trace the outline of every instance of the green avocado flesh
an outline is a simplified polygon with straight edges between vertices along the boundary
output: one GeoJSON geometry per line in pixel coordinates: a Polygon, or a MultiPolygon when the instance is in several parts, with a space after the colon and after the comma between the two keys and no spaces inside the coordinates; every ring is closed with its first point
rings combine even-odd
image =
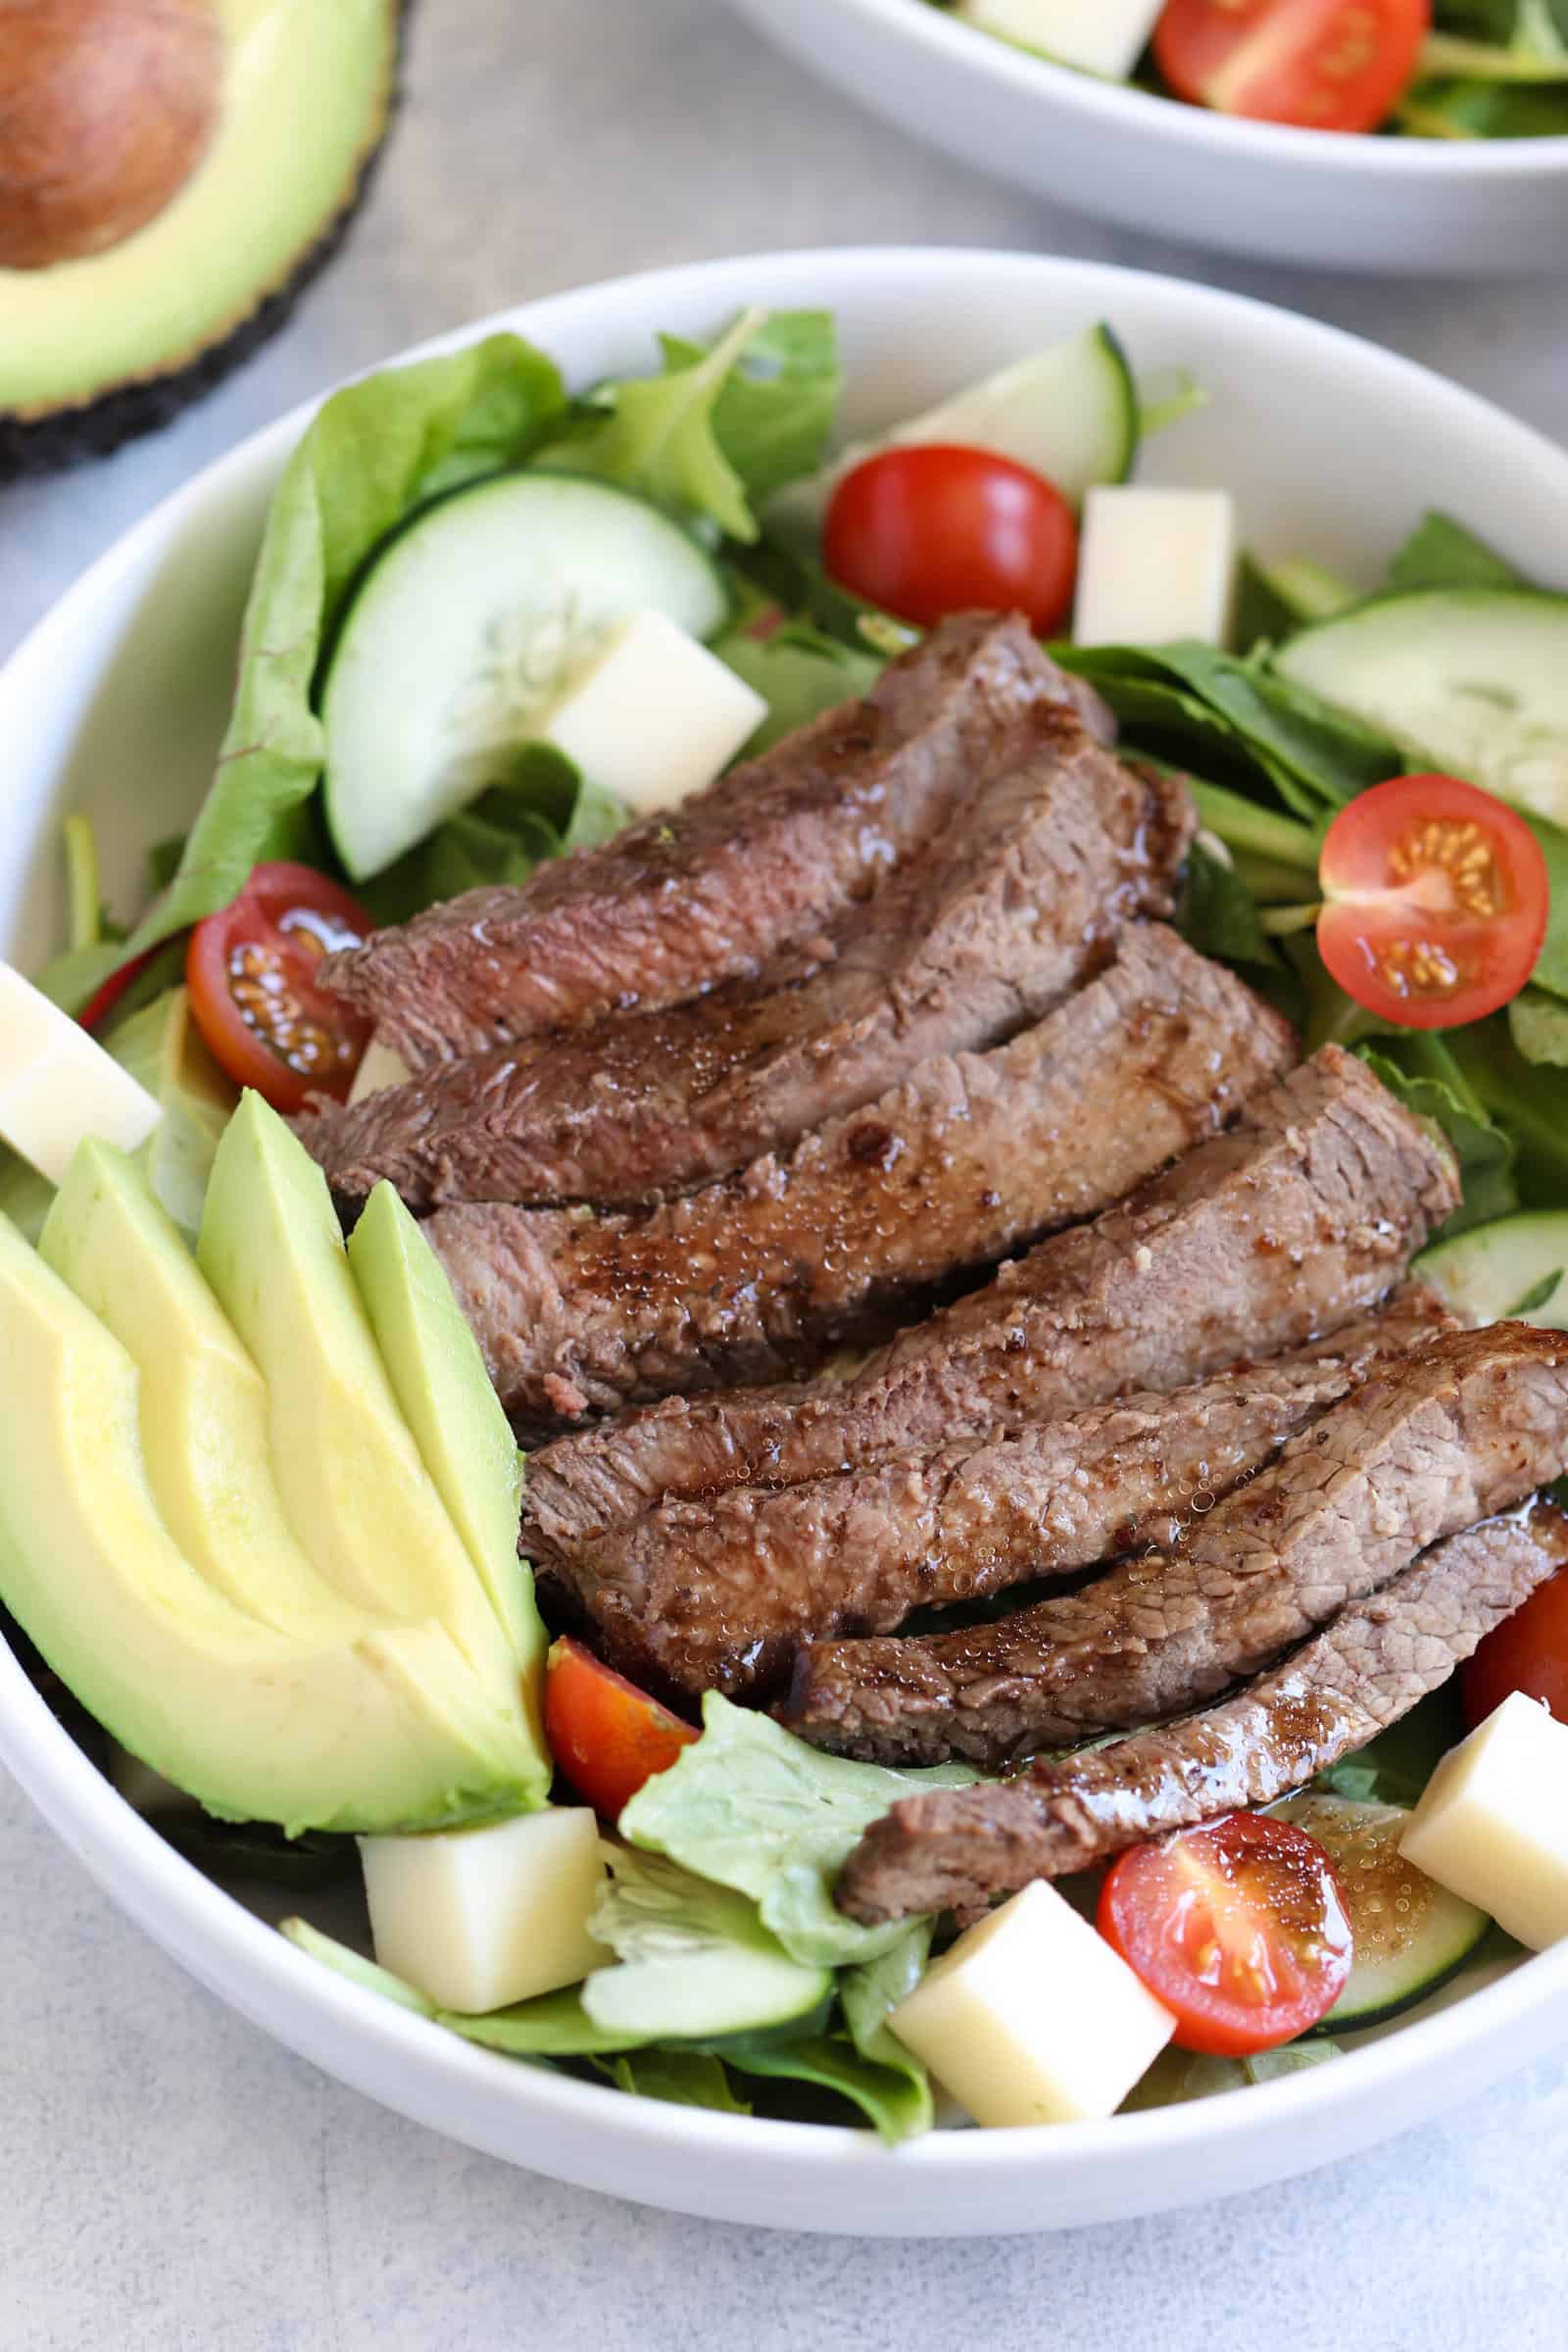
{"type": "Polygon", "coordinates": [[[374,1834],[431,1828],[536,1807],[547,1797],[551,1767],[537,1722],[543,1641],[525,1571],[505,1583],[495,1548],[516,1502],[516,1449],[502,1454],[465,1377],[445,1362],[444,1280],[421,1236],[398,1234],[403,1274],[376,1266],[391,1333],[403,1319],[418,1346],[399,1384],[417,1407],[419,1439],[402,1417],[313,1161],[275,1114],[247,1097],[220,1145],[201,1246],[220,1278],[215,1290],[130,1158],[97,1143],[78,1149],[34,1250],[0,1217],[0,1596],[73,1691],[123,1746],[220,1816],[374,1834]],[[465,1525],[489,1545],[483,1577],[419,1452],[426,1444],[454,1489],[470,1488],[465,1525]],[[398,1306],[400,1281],[419,1302],[398,1306]]]}
{"type": "Polygon", "coordinates": [[[536,1709],[541,1701],[547,1637],[533,1601],[531,1572],[517,1556],[523,1461],[487,1371],[478,1345],[430,1246],[392,1186],[383,1182],[372,1194],[347,1245],[350,1268],[402,1412],[432,1480],[523,1671],[526,1696],[536,1709]]]}
{"type": "Polygon", "coordinates": [[[517,1736],[472,1685],[439,1628],[367,1632],[351,1642],[284,1635],[233,1606],[181,1554],[156,1505],[141,1446],[137,1367],[116,1339],[9,1225],[0,1220],[0,1363],[5,1366],[0,1431],[0,1594],[47,1660],[120,1742],[221,1817],[273,1819],[292,1830],[365,1831],[445,1824],[518,1801],[517,1736]]]}
{"type": "Polygon", "coordinates": [[[214,0],[225,43],[224,99],[213,139],[198,169],[163,211],[128,238],[87,257],[30,270],[0,269],[0,425],[7,412],[25,422],[207,365],[215,350],[256,324],[259,311],[284,294],[336,223],[352,209],[362,172],[386,127],[395,76],[400,0],[214,0]]]}

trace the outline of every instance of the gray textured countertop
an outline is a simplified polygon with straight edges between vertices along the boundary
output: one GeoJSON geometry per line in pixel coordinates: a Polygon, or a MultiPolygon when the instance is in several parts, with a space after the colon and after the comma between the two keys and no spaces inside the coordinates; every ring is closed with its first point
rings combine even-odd
{"type": "MultiPolygon", "coordinates": [[[[686,2345],[890,2352],[907,2345],[1065,2352],[1246,2352],[1276,2341],[1296,2352],[1542,2352],[1564,2343],[1562,2180],[1568,2152],[1568,2065],[1553,2060],[1386,2149],[1287,2187],[1142,2225],[990,2243],[868,2244],[741,2230],[664,2217],[547,2183],[448,2144],[323,2080],[200,1990],[115,1911],[8,1782],[0,1792],[0,2095],[6,2179],[0,2201],[0,2345],[4,2352],[671,2352],[686,2345]]],[[[277,342],[171,432],[87,472],[0,494],[0,655],[123,527],[214,455],[301,396],[421,336],[523,297],[632,269],[758,247],[919,240],[1062,250],[1217,279],[1379,337],[1568,438],[1568,328],[1563,284],[1403,285],[1250,268],[1114,233],[993,187],[882,129],[803,78],[705,0],[427,0],[416,24],[410,101],[382,177],[346,252],[277,342]]]]}

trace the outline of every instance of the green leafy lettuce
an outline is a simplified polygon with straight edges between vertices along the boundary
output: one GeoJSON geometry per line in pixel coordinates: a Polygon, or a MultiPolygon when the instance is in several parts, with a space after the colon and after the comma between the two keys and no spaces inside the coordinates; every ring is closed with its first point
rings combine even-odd
{"type": "Polygon", "coordinates": [[[635,1845],[662,1854],[755,1899],[762,1922],[791,1955],[804,1965],[851,1966],[883,1957],[908,1933],[904,1922],[867,1929],[835,1908],[831,1891],[839,1870],[864,1831],[900,1798],[930,1788],[970,1786],[978,1776],[965,1766],[905,1773],[818,1753],[764,1715],[743,1710],[711,1690],[704,1697],[704,1735],[667,1770],[649,1782],[621,1814],[620,1831],[635,1845]]]}
{"type": "Polygon", "coordinates": [[[771,315],[757,307],[742,314],[709,349],[669,335],[661,339],[665,368],[658,375],[599,386],[575,426],[543,453],[542,462],[619,482],[686,515],[707,520],[731,539],[750,543],[760,536],[753,504],[820,462],[841,387],[832,316],[818,311],[771,315]]]}
{"type": "Polygon", "coordinates": [[[427,497],[527,457],[564,415],[566,398],[555,365],[515,335],[495,335],[460,351],[372,375],[337,393],[322,406],[292,457],[272,498],[245,616],[234,703],[213,784],[181,855],[177,873],[129,942],[135,954],[229,904],[258,862],[282,856],[323,861],[310,805],[324,760],[324,736],[311,697],[320,659],[363,564],[388,533],[427,497]]]}
{"type": "Polygon", "coordinates": [[[1507,588],[1531,585],[1510,564],[1466,527],[1445,513],[1430,510],[1390,564],[1385,585],[1388,593],[1404,593],[1431,589],[1491,587],[1507,588]]]}
{"type": "Polygon", "coordinates": [[[1360,1050],[1380,1080],[1418,1116],[1427,1119],[1443,1133],[1456,1155],[1462,1192],[1461,1206],[1442,1229],[1446,1237],[1510,1213],[1520,1204],[1515,1179],[1516,1147],[1510,1135],[1491,1117],[1440,1034],[1409,1030],[1360,1050]]]}

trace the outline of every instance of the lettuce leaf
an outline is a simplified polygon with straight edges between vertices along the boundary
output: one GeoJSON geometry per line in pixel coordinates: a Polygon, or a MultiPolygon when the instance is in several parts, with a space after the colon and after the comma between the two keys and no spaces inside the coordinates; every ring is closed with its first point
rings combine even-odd
{"type": "Polygon", "coordinates": [[[867,2061],[847,2036],[820,2035],[794,2042],[780,2042],[738,2039],[724,2044],[724,2061],[742,2074],[808,2084],[833,2092],[858,2107],[887,2144],[896,2144],[929,2128],[931,2112],[928,2086],[923,2093],[905,2071],[867,2061]]]}
{"type": "Polygon", "coordinates": [[[619,2055],[609,2062],[608,2072],[618,2089],[629,2094],[744,2117],[752,2113],[751,2103],[735,2098],[722,2059],[708,2053],[682,2048],[656,2048],[619,2055]]]}
{"type": "Polygon", "coordinates": [[[1446,1138],[1457,1157],[1462,1193],[1461,1206],[1441,1230],[1445,1238],[1507,1214],[1520,1205],[1514,1175],[1516,1152],[1512,1138],[1491,1118],[1441,1037],[1430,1032],[1405,1032],[1359,1051],[1379,1078],[1411,1111],[1435,1124],[1446,1138]]]}
{"type": "Polygon", "coordinates": [[[261,859],[319,853],[308,805],[321,770],[325,742],[310,699],[320,657],[366,557],[411,511],[430,495],[528,456],[565,412],[565,397],[558,371],[547,358],[514,335],[496,335],[457,352],[378,373],[336,393],[318,412],[284,471],[270,506],[245,618],[234,703],[215,777],[170,887],[133,935],[128,952],[139,953],[228,904],[261,859]]]}
{"type": "Polygon", "coordinates": [[[745,748],[745,757],[756,758],[785,736],[837,705],[869,694],[882,670],[882,662],[866,650],[857,651],[806,623],[787,623],[766,637],[759,637],[744,627],[731,632],[712,646],[715,655],[767,701],[770,714],[745,748]]]}
{"type": "Polygon", "coordinates": [[[1386,577],[1386,592],[1396,593],[1442,588],[1513,587],[1532,585],[1508,563],[1453,517],[1440,511],[1428,511],[1412,534],[1393,559],[1386,577]]]}
{"type": "Polygon", "coordinates": [[[795,1959],[805,1965],[835,1967],[880,1959],[908,1936],[907,1922],[865,1928],[835,1909],[832,1883],[862,1832],[900,1798],[930,1788],[969,1786],[980,1776],[960,1765],[907,1773],[842,1759],[813,1750],[767,1717],[747,1711],[710,1690],[704,1699],[704,1734],[669,1769],[651,1780],[620,1815],[620,1831],[634,1845],[667,1856],[688,1870],[753,1897],[764,1925],[795,1959]]]}

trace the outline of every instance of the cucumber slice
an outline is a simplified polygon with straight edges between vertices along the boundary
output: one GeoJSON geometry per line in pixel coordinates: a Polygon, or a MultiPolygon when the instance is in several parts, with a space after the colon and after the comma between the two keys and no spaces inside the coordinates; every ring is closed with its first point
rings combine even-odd
{"type": "Polygon", "coordinates": [[[1568,598],[1536,591],[1479,587],[1418,591],[1376,599],[1300,633],[1274,658],[1278,673],[1388,733],[1417,766],[1431,766],[1465,777],[1524,810],[1568,826],[1568,598]]]}
{"type": "Polygon", "coordinates": [[[640,2041],[700,2040],[707,2044],[732,2036],[769,2031],[816,2014],[833,1989],[829,1971],[799,1965],[776,1946],[769,1950],[759,1944],[751,1948],[672,1950],[666,1957],[649,1956],[595,1971],[583,1982],[583,2007],[595,2027],[640,2041]]]}
{"type": "Polygon", "coordinates": [[[1346,1988],[1318,2031],[1331,2035],[1385,2022],[1442,1987],[1475,1952],[1491,1924],[1486,1914],[1435,1883],[1398,1854],[1398,1841],[1411,1816],[1407,1808],[1308,1793],[1274,1808],[1277,1814],[1302,1828],[1327,1850],[1340,1878],[1352,1932],[1354,1960],[1346,1988]]]}
{"type": "Polygon", "coordinates": [[[768,526],[791,543],[815,549],[831,494],[844,474],[867,458],[891,447],[945,443],[983,448],[1047,476],[1076,507],[1092,485],[1125,481],[1134,468],[1141,437],[1138,392],[1127,358],[1112,329],[1102,322],[1077,336],[1030,356],[874,439],[853,445],[818,473],[783,491],[767,508],[768,526]]]}
{"type": "Polygon", "coordinates": [[[1428,1249],[1414,1261],[1413,1272],[1433,1285],[1452,1310],[1476,1325],[1512,1318],[1554,1329],[1568,1329],[1568,1211],[1526,1211],[1475,1227],[1428,1249]]]}
{"type": "Polygon", "coordinates": [[[699,640],[714,635],[728,618],[729,598],[713,562],[690,535],[651,504],[612,484],[563,473],[521,471],[485,477],[426,506],[381,548],[354,597],[331,654],[321,705],[327,746],[323,795],[327,824],[345,868],[356,881],[374,875],[500,777],[519,744],[544,737],[553,708],[615,622],[640,610],[657,609],[699,640]]]}

